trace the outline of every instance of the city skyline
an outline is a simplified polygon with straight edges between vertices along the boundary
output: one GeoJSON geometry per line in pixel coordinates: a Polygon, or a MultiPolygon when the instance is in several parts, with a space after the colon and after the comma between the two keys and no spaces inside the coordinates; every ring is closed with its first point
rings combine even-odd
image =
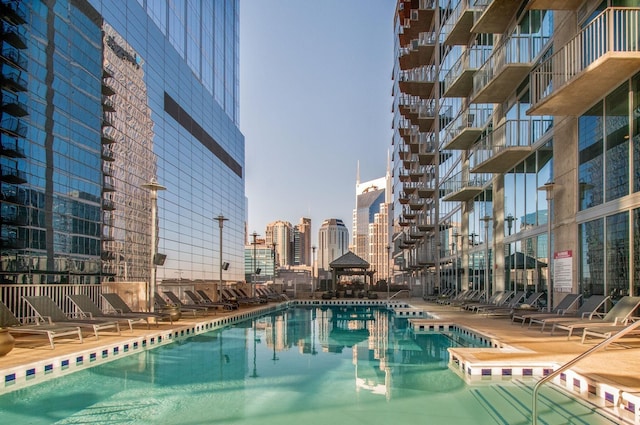
{"type": "Polygon", "coordinates": [[[312,218],[312,242],[316,244],[320,224],[327,219],[341,219],[350,230],[355,202],[353,190],[359,160],[362,180],[368,180],[384,174],[392,133],[391,97],[393,61],[393,18],[395,2],[362,0],[346,2],[334,0],[306,4],[285,0],[274,2],[261,2],[245,0],[240,4],[240,127],[246,141],[246,193],[248,200],[248,232],[263,232],[269,222],[280,220],[296,221],[300,217],[312,218]],[[292,37],[293,34],[306,34],[306,37],[292,37]]]}

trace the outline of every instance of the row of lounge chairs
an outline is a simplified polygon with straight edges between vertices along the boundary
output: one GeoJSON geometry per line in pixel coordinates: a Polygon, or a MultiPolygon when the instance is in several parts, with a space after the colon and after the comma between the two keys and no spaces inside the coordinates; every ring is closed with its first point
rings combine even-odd
{"type": "MultiPolygon", "coordinates": [[[[532,293],[525,300],[525,293],[509,291],[497,292],[486,300],[482,291],[469,290],[448,298],[439,298],[435,302],[456,306],[468,311],[493,316],[501,316],[510,317],[513,323],[519,322],[523,327],[526,322],[529,328],[535,325],[541,325],[541,332],[550,329],[551,335],[559,331],[567,331],[569,339],[578,331],[582,331],[582,344],[588,337],[597,338],[607,338],[625,329],[630,323],[640,319],[632,315],[640,306],[640,297],[625,296],[618,300],[606,314],[600,312],[611,298],[603,295],[593,295],[583,300],[580,294],[568,294],[550,311],[536,308],[537,303],[542,299],[543,293],[539,292],[532,293]]],[[[639,335],[640,331],[634,331],[632,335],[639,335]]]]}
{"type": "MultiPolygon", "coordinates": [[[[0,300],[0,327],[9,329],[12,334],[46,335],[51,348],[55,348],[54,339],[64,337],[77,337],[79,342],[83,342],[83,329],[92,331],[97,340],[101,331],[110,331],[121,335],[120,325],[127,325],[132,332],[134,324],[145,324],[149,330],[152,321],[157,327],[160,320],[167,320],[173,323],[171,314],[161,308],[168,305],[166,299],[157,293],[155,295],[156,312],[145,312],[133,311],[119,295],[114,293],[101,294],[107,306],[107,311],[103,311],[88,295],[82,294],[67,295],[67,297],[75,308],[75,312],[71,318],[48,296],[23,296],[24,301],[36,315],[24,318],[25,324],[0,300]]],[[[260,297],[250,297],[243,293],[226,290],[221,291],[221,300],[214,302],[205,291],[199,290],[195,292],[187,290],[183,292],[192,302],[184,304],[172,291],[163,291],[164,295],[171,304],[179,306],[181,313],[197,315],[206,314],[221,308],[227,310],[237,309],[240,304],[264,303],[270,301],[282,301],[287,299],[285,295],[269,291],[264,288],[255,288],[260,297]]]]}

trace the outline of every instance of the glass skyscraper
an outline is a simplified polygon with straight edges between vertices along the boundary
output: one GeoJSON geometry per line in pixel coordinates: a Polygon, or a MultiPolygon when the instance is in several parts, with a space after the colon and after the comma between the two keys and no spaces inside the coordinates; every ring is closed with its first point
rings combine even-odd
{"type": "Polygon", "coordinates": [[[0,276],[3,283],[20,284],[45,283],[99,283],[107,281],[148,281],[151,246],[151,194],[141,186],[155,179],[167,189],[158,193],[158,252],[168,255],[163,266],[158,268],[157,279],[217,280],[220,261],[231,263],[224,280],[243,280],[245,211],[244,178],[244,138],[239,129],[238,84],[239,5],[237,0],[82,0],[30,1],[2,0],[2,48],[0,56],[2,95],[0,134],[1,200],[0,276]],[[218,223],[213,218],[224,214],[222,259],[220,251],[218,223]]]}

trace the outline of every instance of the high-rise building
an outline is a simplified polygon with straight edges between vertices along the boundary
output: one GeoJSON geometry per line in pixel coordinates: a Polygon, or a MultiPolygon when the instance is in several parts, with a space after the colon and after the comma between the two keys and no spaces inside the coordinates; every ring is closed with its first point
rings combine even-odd
{"type": "Polygon", "coordinates": [[[342,220],[333,218],[324,220],[319,230],[318,245],[318,269],[326,271],[330,270],[329,264],[349,251],[349,233],[347,228],[342,220]]]}
{"type": "Polygon", "coordinates": [[[390,233],[391,225],[389,211],[391,207],[391,175],[389,166],[385,177],[364,182],[360,182],[359,163],[356,179],[356,207],[353,212],[353,220],[352,251],[370,264],[370,270],[375,271],[375,280],[386,280],[389,276],[389,251],[387,247],[391,244],[390,233]]]}
{"type": "Polygon", "coordinates": [[[267,225],[265,234],[266,244],[275,249],[276,257],[276,265],[279,267],[283,267],[293,265],[293,227],[289,221],[278,220],[267,225]]]}
{"type": "Polygon", "coordinates": [[[447,2],[398,0],[395,14],[394,127],[394,262],[417,291],[430,292],[437,288],[547,291],[546,301],[555,304],[564,293],[620,295],[640,295],[640,232],[634,231],[640,227],[640,60],[640,47],[637,28],[640,21],[640,1],[597,0],[555,1],[532,0],[471,2],[458,0],[447,2]]]}
{"type": "Polygon", "coordinates": [[[293,265],[305,265],[312,266],[311,240],[312,238],[311,229],[311,219],[309,218],[302,217],[297,225],[295,225],[293,229],[294,233],[294,258],[293,265]]]}
{"type": "Polygon", "coordinates": [[[2,70],[1,165],[1,235],[0,276],[3,281],[18,284],[41,283],[100,283],[106,281],[149,281],[152,225],[151,193],[142,186],[154,179],[167,189],[158,193],[158,251],[167,255],[164,266],[158,268],[158,280],[168,278],[217,279],[220,260],[231,263],[224,279],[244,279],[244,138],[238,127],[238,20],[238,0],[193,1],[145,0],[59,0],[55,2],[7,0],[2,2],[3,44],[0,65],[2,70]],[[214,217],[224,214],[223,253],[219,250],[219,228],[214,217]]]}

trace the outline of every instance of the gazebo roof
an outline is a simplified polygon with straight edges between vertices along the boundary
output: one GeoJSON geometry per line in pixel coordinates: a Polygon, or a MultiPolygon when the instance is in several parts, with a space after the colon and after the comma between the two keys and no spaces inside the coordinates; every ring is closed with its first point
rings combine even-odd
{"type": "Polygon", "coordinates": [[[367,269],[371,266],[367,261],[361,258],[350,251],[331,262],[329,266],[334,269],[343,269],[352,268],[367,269]]]}

